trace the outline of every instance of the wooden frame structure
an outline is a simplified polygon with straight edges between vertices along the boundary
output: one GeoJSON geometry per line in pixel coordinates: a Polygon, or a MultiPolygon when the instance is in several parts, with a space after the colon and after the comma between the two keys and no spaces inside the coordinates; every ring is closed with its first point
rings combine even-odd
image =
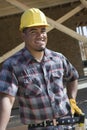
{"type": "MultiPolygon", "coordinates": [[[[47,19],[48,23],[52,26],[48,28],[47,32],[51,31],[54,27],[55,28],[64,33],[78,40],[78,41],[82,41],[86,46],[87,42],[87,38],[86,37],[79,34],[76,34],[78,33],[69,28],[63,25],[62,24],[62,23],[74,15],[80,11],[84,8],[85,8],[85,1],[86,3],[86,7],[87,5],[87,3],[85,0],[81,0],[81,4],[74,9],[72,10],[68,13],[63,16],[59,19],[57,21],[53,20],[52,19],[47,17],[47,19]]],[[[0,58],[0,63],[1,63],[5,60],[11,56],[24,47],[24,43],[21,43],[20,45],[10,51],[6,53],[2,56],[0,58]]],[[[28,6],[22,3],[17,0],[6,0],[7,2],[23,11],[29,8],[28,6]]],[[[66,0],[65,0],[65,3],[70,1],[66,0]]],[[[64,1],[60,0],[59,2],[64,2],[64,1]]]]}

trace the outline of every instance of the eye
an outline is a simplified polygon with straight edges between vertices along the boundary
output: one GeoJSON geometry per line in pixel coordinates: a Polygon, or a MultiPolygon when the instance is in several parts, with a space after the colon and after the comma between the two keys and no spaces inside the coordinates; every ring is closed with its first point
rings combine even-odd
{"type": "Polygon", "coordinates": [[[32,34],[36,34],[36,30],[31,30],[30,33],[32,34]]]}
{"type": "Polygon", "coordinates": [[[47,32],[46,31],[46,28],[42,28],[41,31],[43,33],[47,32]]]}

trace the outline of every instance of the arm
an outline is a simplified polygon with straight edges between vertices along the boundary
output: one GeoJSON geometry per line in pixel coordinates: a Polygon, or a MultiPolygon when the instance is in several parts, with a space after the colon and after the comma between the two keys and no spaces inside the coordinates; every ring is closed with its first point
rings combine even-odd
{"type": "Polygon", "coordinates": [[[78,81],[76,80],[73,81],[68,83],[67,86],[67,94],[70,100],[72,98],[75,99],[76,99],[77,93],[77,91],[78,81]]]}
{"type": "Polygon", "coordinates": [[[78,114],[82,114],[82,113],[81,109],[77,106],[76,99],[77,94],[78,80],[79,76],[77,71],[73,65],[72,67],[72,65],[67,58],[63,56],[62,59],[63,57],[62,61],[63,60],[64,76],[64,80],[66,84],[67,95],[68,95],[69,100],[71,108],[71,111],[72,115],[76,113],[78,114]]]}
{"type": "Polygon", "coordinates": [[[7,125],[9,121],[12,107],[15,100],[15,97],[13,97],[9,95],[2,93],[0,93],[0,130],[6,130],[7,125]]]}
{"type": "Polygon", "coordinates": [[[67,95],[68,95],[71,107],[71,111],[73,116],[75,113],[80,114],[82,115],[83,113],[81,109],[77,106],[76,101],[77,91],[78,81],[76,80],[73,81],[67,84],[67,95]]]}

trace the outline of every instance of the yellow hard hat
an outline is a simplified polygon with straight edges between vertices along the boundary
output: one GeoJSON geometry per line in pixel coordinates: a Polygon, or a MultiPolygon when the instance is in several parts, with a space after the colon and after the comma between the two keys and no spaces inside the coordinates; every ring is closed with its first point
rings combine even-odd
{"type": "Polygon", "coordinates": [[[20,26],[20,30],[22,30],[27,27],[40,26],[44,26],[42,25],[49,26],[49,24],[47,22],[45,14],[43,12],[36,8],[32,8],[27,10],[22,14],[21,19],[20,26]]]}

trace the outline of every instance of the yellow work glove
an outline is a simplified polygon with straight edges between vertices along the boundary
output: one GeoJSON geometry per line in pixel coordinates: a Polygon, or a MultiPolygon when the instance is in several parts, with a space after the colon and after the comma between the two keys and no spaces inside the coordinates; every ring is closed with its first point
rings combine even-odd
{"type": "Polygon", "coordinates": [[[82,110],[77,106],[75,99],[70,99],[71,111],[73,116],[76,112],[76,114],[81,114],[79,115],[83,114],[82,110]]]}
{"type": "MultiPolygon", "coordinates": [[[[81,109],[77,106],[75,99],[70,99],[70,102],[72,115],[76,114],[83,115],[84,115],[84,114],[81,109]]],[[[84,123],[80,123],[79,126],[79,127],[83,127],[84,125],[84,123]]]]}

